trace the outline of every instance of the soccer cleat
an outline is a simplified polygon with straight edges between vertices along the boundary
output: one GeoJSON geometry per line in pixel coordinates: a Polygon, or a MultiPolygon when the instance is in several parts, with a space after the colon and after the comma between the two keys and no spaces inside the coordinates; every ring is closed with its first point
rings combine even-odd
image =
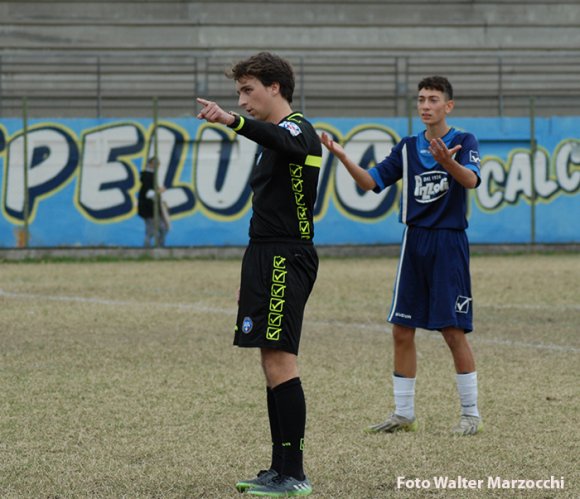
{"type": "Polygon", "coordinates": [[[364,430],[369,433],[378,433],[382,432],[387,433],[393,433],[401,431],[408,432],[416,432],[418,427],[418,423],[415,417],[411,420],[399,415],[392,413],[386,421],[368,427],[364,430]]]}
{"type": "Polygon", "coordinates": [[[278,472],[273,469],[266,470],[261,470],[254,479],[243,480],[236,483],[236,489],[242,493],[248,490],[256,487],[265,486],[269,484],[273,479],[279,475],[278,472]]]}
{"type": "Polygon", "coordinates": [[[481,417],[474,416],[462,415],[459,423],[453,430],[453,434],[461,436],[475,435],[483,431],[483,423],[481,417]]]}
{"type": "Polygon", "coordinates": [[[290,476],[278,475],[266,485],[249,489],[248,488],[247,493],[254,496],[271,497],[289,497],[306,496],[312,494],[312,487],[308,479],[300,480],[290,476]]]}

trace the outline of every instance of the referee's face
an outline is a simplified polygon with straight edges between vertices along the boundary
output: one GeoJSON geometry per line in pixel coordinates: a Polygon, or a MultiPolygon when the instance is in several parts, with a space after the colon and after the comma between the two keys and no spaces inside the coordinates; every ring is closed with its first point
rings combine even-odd
{"type": "Polygon", "coordinates": [[[275,84],[271,86],[266,87],[256,78],[252,76],[245,76],[236,81],[236,90],[239,97],[238,104],[242,109],[256,119],[262,121],[269,121],[273,113],[274,101],[273,97],[279,90],[279,85],[275,84]]]}

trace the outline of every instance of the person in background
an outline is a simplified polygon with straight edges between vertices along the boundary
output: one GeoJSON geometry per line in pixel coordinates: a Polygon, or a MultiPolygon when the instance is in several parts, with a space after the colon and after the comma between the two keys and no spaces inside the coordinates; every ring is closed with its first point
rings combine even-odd
{"type": "MultiPolygon", "coordinates": [[[[155,181],[154,177],[159,166],[159,160],[152,156],[148,161],[145,169],[141,172],[140,179],[141,185],[138,197],[138,215],[144,220],[145,226],[145,233],[144,246],[148,248],[154,246],[156,242],[155,237],[155,218],[154,214],[155,200],[155,181]]],[[[159,201],[158,234],[158,242],[160,247],[164,247],[166,235],[169,230],[169,226],[167,217],[163,210],[162,200],[160,196],[159,201]]],[[[158,187],[159,196],[165,191],[165,187],[158,187]]]]}

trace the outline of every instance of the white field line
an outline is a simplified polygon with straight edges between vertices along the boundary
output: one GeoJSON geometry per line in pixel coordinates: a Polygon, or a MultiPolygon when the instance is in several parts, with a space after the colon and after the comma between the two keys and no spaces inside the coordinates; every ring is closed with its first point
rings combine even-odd
{"type": "MultiPolygon", "coordinates": [[[[483,338],[476,334],[473,337],[473,343],[478,344],[499,345],[517,348],[524,348],[571,353],[580,353],[580,347],[564,345],[559,345],[540,342],[528,342],[497,338],[483,338]]],[[[390,332],[390,324],[386,324],[382,326],[371,324],[359,324],[355,325],[349,325],[349,327],[374,331],[383,331],[390,332]]],[[[429,331],[417,330],[416,335],[421,338],[432,339],[440,341],[439,335],[429,331]]]]}
{"type": "Polygon", "coordinates": [[[18,299],[46,301],[68,302],[127,307],[133,306],[150,308],[155,307],[162,308],[190,310],[197,312],[213,313],[221,315],[229,313],[237,313],[235,308],[230,309],[224,308],[210,307],[193,303],[183,304],[185,303],[157,302],[147,302],[105,299],[101,298],[54,295],[50,295],[8,292],[0,289],[0,297],[18,299]]]}
{"type": "Polygon", "coordinates": [[[559,304],[561,305],[548,304],[484,304],[478,303],[474,306],[478,308],[497,309],[534,310],[541,311],[580,311],[580,303],[576,304],[559,304]]]}
{"type": "MultiPolygon", "coordinates": [[[[144,302],[106,299],[91,297],[84,297],[22,293],[14,293],[0,289],[0,297],[16,299],[84,303],[100,305],[129,307],[130,306],[145,307],[149,308],[153,307],[184,310],[189,310],[196,312],[223,315],[236,315],[236,307],[229,308],[211,307],[194,303],[144,302]]],[[[580,348],[572,346],[535,342],[516,341],[499,338],[483,338],[476,336],[476,343],[495,345],[500,345],[517,348],[525,348],[572,353],[580,353],[580,348]]],[[[479,304],[477,308],[552,311],[580,310],[580,305],[571,304],[567,305],[545,305],[517,304],[503,305],[479,304]]],[[[308,324],[323,326],[330,326],[335,328],[362,329],[369,331],[389,331],[389,326],[386,322],[381,324],[348,323],[336,321],[309,320],[308,324]]],[[[419,337],[440,339],[438,335],[422,331],[416,331],[419,337]]]]}

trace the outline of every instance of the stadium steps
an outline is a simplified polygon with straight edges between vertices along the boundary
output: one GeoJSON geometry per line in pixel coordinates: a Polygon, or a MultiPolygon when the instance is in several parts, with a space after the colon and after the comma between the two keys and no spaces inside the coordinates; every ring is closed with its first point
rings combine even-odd
{"type": "Polygon", "coordinates": [[[224,71],[234,61],[260,49],[268,48],[288,57],[297,70],[295,101],[313,116],[400,116],[408,113],[418,80],[429,74],[445,74],[453,82],[459,104],[455,115],[526,114],[530,96],[536,96],[539,114],[580,114],[580,4],[563,0],[551,2],[508,0],[493,3],[452,0],[428,3],[423,0],[368,0],[363,2],[322,0],[212,2],[208,1],[77,1],[19,0],[0,3],[0,116],[19,116],[22,97],[28,97],[33,116],[150,116],[152,97],[159,97],[160,112],[171,117],[189,112],[196,94],[219,100],[225,107],[236,109],[237,101],[230,81],[224,77],[224,71]]]}

